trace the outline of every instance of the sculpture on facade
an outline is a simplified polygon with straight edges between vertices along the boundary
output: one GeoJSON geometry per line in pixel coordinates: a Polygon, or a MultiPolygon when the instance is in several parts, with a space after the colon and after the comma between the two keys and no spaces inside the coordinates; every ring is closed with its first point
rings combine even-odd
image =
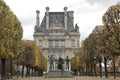
{"type": "Polygon", "coordinates": [[[79,32],[79,27],[76,23],[75,26],[75,31],[74,29],[75,32],[79,32]]]}
{"type": "Polygon", "coordinates": [[[66,56],[66,61],[65,59],[66,63],[66,69],[69,70],[69,58],[70,57],[66,56]]]}
{"type": "Polygon", "coordinates": [[[58,59],[58,70],[59,68],[62,72],[63,71],[63,67],[64,61],[61,57],[58,59]]]}
{"type": "Polygon", "coordinates": [[[53,55],[47,57],[49,57],[50,68],[50,72],[54,67],[54,59],[53,55]]]}

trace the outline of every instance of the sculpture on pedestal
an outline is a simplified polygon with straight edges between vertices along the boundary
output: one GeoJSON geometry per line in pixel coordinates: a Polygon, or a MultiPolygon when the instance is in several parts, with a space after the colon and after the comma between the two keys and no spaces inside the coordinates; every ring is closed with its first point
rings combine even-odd
{"type": "Polygon", "coordinates": [[[53,70],[54,66],[53,62],[54,64],[54,60],[53,55],[47,57],[49,57],[50,69],[50,71],[53,70]]]}
{"type": "Polygon", "coordinates": [[[61,57],[58,59],[58,70],[59,68],[62,72],[63,71],[63,67],[64,61],[61,57]]]}
{"type": "Polygon", "coordinates": [[[66,60],[66,69],[69,70],[69,57],[67,55],[65,62],[66,60]]]}
{"type": "Polygon", "coordinates": [[[49,55],[51,56],[48,56],[49,60],[49,71],[57,71],[58,70],[65,71],[63,70],[67,71],[65,70],[69,71],[70,67],[70,60],[68,56],[65,57],[67,58],[62,59],[64,58],[59,57],[58,59],[53,57],[53,55],[49,55]]]}

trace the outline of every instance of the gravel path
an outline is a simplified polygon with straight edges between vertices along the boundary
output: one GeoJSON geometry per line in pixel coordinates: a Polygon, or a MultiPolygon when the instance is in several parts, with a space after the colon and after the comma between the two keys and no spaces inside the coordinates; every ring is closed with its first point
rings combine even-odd
{"type": "Polygon", "coordinates": [[[120,78],[116,77],[118,78],[114,79],[113,77],[110,77],[107,79],[103,77],[104,78],[95,77],[91,77],[83,76],[79,76],[81,77],[68,78],[49,78],[37,77],[33,77],[25,78],[13,79],[11,80],[120,80],[120,78]]]}

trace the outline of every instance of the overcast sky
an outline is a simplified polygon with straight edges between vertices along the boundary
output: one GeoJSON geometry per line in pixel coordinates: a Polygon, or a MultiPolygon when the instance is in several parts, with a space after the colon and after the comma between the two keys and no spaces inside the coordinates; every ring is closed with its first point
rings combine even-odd
{"type": "Polygon", "coordinates": [[[23,39],[28,39],[33,40],[34,24],[35,26],[36,16],[36,10],[39,10],[40,12],[40,21],[42,21],[42,19],[45,13],[45,7],[48,6],[50,7],[50,12],[57,11],[65,11],[62,9],[66,6],[68,7],[68,11],[74,11],[74,24],[77,23],[80,28],[81,40],[85,39],[91,33],[93,29],[96,25],[102,25],[102,16],[110,6],[117,3],[119,1],[117,0],[4,0],[14,13],[19,19],[22,25],[24,31],[23,35],[23,39]]]}

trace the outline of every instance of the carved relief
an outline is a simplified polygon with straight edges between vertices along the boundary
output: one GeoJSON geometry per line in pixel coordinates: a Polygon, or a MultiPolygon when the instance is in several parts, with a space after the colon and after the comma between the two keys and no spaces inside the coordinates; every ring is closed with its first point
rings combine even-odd
{"type": "Polygon", "coordinates": [[[54,22],[56,23],[52,23],[50,26],[50,28],[56,29],[57,28],[63,28],[62,24],[60,22],[56,21],[54,22]]]}

